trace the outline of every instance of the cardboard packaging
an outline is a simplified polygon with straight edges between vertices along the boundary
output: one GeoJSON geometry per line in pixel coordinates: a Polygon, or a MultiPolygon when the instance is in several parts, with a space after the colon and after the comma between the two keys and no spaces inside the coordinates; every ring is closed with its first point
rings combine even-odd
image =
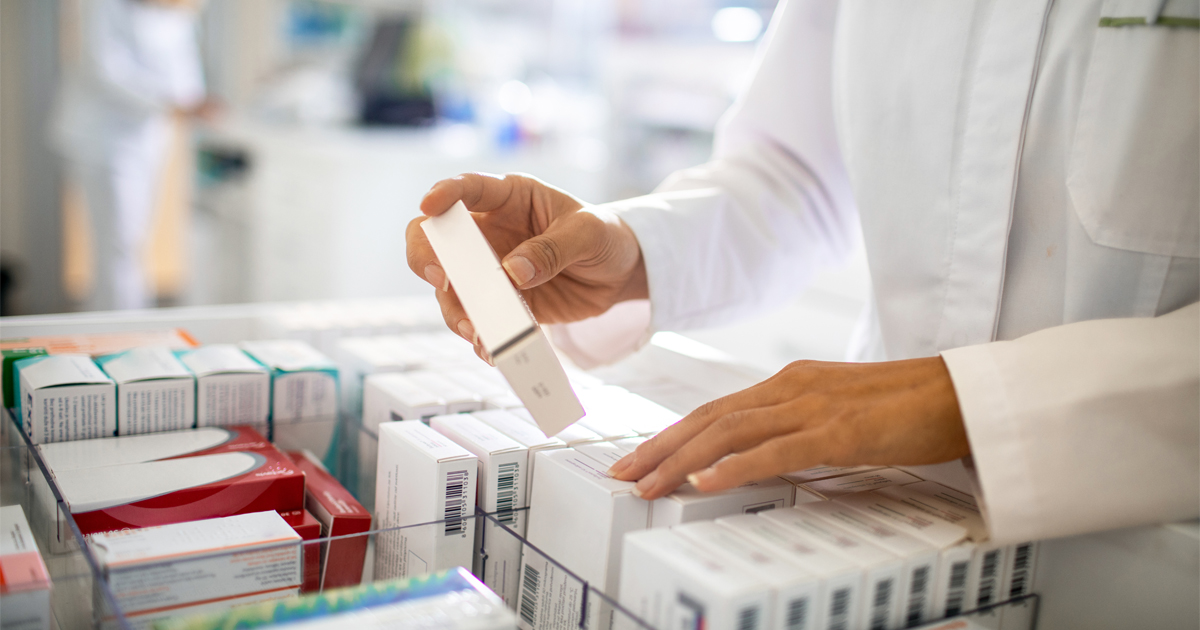
{"type": "Polygon", "coordinates": [[[546,434],[552,436],[583,416],[583,408],[573,392],[567,376],[552,347],[503,269],[498,258],[464,204],[457,202],[452,208],[441,215],[424,220],[421,225],[445,272],[487,352],[546,434]]]}
{"type": "Polygon", "coordinates": [[[672,529],[708,552],[736,565],[744,571],[762,579],[771,586],[771,599],[769,607],[765,611],[764,628],[787,630],[798,628],[813,628],[813,616],[823,603],[820,599],[820,578],[797,564],[789,562],[767,547],[755,543],[712,521],[705,521],[680,526],[672,529]]]}
{"type": "Polygon", "coordinates": [[[57,335],[2,339],[0,343],[0,353],[3,363],[3,401],[6,408],[16,408],[19,385],[13,375],[13,363],[17,360],[34,356],[65,354],[86,354],[93,357],[119,352],[137,347],[162,346],[174,350],[179,350],[196,347],[198,343],[192,336],[182,329],[128,332],[57,335]]]}
{"type": "Polygon", "coordinates": [[[50,597],[52,585],[47,568],[39,551],[22,508],[18,505],[0,507],[0,625],[7,630],[50,630],[52,626],[50,604],[50,597]]]}
{"type": "Polygon", "coordinates": [[[133,529],[270,510],[286,511],[303,509],[305,477],[286,456],[275,450],[255,450],[196,455],[163,460],[111,465],[93,468],[55,469],[50,470],[83,536],[125,529],[133,529]]]}
{"type": "Polygon", "coordinates": [[[252,427],[246,426],[236,427],[213,427],[131,436],[123,436],[38,445],[38,451],[53,475],[70,470],[139,463],[193,456],[242,451],[274,451],[275,447],[252,427]]]}
{"type": "Polygon", "coordinates": [[[379,533],[376,538],[374,571],[376,579],[416,576],[458,566],[471,566],[474,537],[473,499],[476,495],[478,459],[473,454],[419,421],[386,422],[379,427],[379,447],[375,502],[377,527],[383,529],[425,524],[417,527],[379,533]]]}
{"type": "Polygon", "coordinates": [[[467,413],[434,417],[430,422],[431,427],[478,457],[478,508],[496,517],[496,523],[486,518],[477,520],[475,550],[472,570],[507,603],[515,605],[518,593],[522,540],[503,528],[507,527],[521,537],[526,533],[525,495],[526,497],[528,448],[467,413]]]}
{"type": "Polygon", "coordinates": [[[613,479],[606,474],[606,466],[573,449],[542,451],[535,456],[538,462],[534,470],[527,536],[529,542],[592,585],[606,593],[616,593],[620,570],[622,541],[626,533],[647,528],[650,504],[632,494],[633,483],[613,479]]]}
{"type": "Polygon", "coordinates": [[[641,436],[648,436],[656,434],[680,420],[682,416],[652,401],[620,387],[610,385],[580,391],[579,398],[587,414],[578,422],[600,434],[607,439],[619,439],[632,436],[619,434],[629,432],[641,436]]]}
{"type": "Polygon", "coordinates": [[[439,372],[449,380],[476,394],[482,398],[485,409],[503,409],[522,408],[523,404],[519,397],[514,393],[501,373],[495,368],[484,366],[474,368],[464,367],[443,369],[439,372]]]}
{"type": "Polygon", "coordinates": [[[368,533],[372,521],[370,513],[331,475],[311,452],[293,451],[286,454],[306,476],[305,509],[314,516],[320,525],[321,538],[344,537],[323,542],[320,547],[319,569],[321,590],[357,585],[361,581],[368,544],[368,533]]]}
{"type": "Polygon", "coordinates": [[[780,476],[796,485],[800,485],[819,480],[856,474],[884,468],[883,466],[818,466],[812,468],[796,471],[780,476]]]}
{"type": "Polygon", "coordinates": [[[96,363],[116,382],[117,400],[117,435],[125,435],[187,429],[195,427],[196,399],[196,382],[191,372],[171,351],[163,347],[148,347],[134,349],[97,358],[96,363]]]}
{"type": "MultiPolygon", "coordinates": [[[[582,444],[602,442],[606,439],[596,432],[586,427],[581,423],[576,423],[566,427],[553,437],[563,441],[569,446],[574,447],[582,444]]],[[[537,429],[540,434],[541,430],[532,416],[527,409],[522,407],[506,409],[508,412],[520,418],[537,429]]]]}
{"type": "Polygon", "coordinates": [[[860,627],[875,628],[880,627],[889,628],[900,627],[902,618],[901,594],[905,575],[905,561],[894,553],[877,546],[824,518],[809,509],[829,502],[822,502],[760,513],[760,517],[782,526],[789,531],[805,536],[807,540],[858,565],[865,575],[862,592],[855,615],[860,627]]]}
{"type": "Polygon", "coordinates": [[[618,461],[628,454],[628,452],[618,447],[612,442],[601,441],[599,442],[582,443],[572,447],[577,451],[595,460],[604,466],[606,471],[618,461]]]}
{"type": "MultiPolygon", "coordinates": [[[[523,420],[509,410],[485,410],[471,415],[499,431],[528,449],[528,455],[526,473],[526,478],[533,480],[537,459],[535,455],[539,452],[567,448],[567,443],[555,437],[548,437],[536,426],[523,420]]],[[[530,505],[532,483],[526,483],[525,506],[530,505]]]]}
{"type": "Polygon", "coordinates": [[[416,420],[447,414],[447,401],[412,379],[407,373],[383,373],[368,376],[364,381],[363,404],[363,427],[374,434],[377,432],[380,424],[391,421],[416,420]]]}
{"type": "Polygon", "coordinates": [[[621,577],[620,602],[652,626],[659,628],[735,628],[742,630],[759,630],[769,627],[766,622],[771,605],[771,586],[759,575],[745,570],[737,564],[707,552],[676,532],[664,529],[654,529],[631,534],[627,537],[621,577]]]}
{"type": "Polygon", "coordinates": [[[19,382],[18,412],[24,429],[31,441],[36,444],[113,436],[116,432],[116,385],[86,354],[60,354],[31,357],[19,360],[13,364],[14,376],[19,382]]]}
{"type": "Polygon", "coordinates": [[[271,405],[271,420],[276,425],[337,417],[338,409],[338,370],[333,362],[307,343],[294,340],[270,340],[266,341],[247,341],[240,344],[241,349],[270,371],[272,382],[271,405]]]}
{"type": "Polygon", "coordinates": [[[919,482],[919,478],[899,470],[888,468],[880,469],[806,483],[798,487],[824,499],[832,499],[849,494],[877,489],[893,485],[900,485],[919,482]]]}
{"type": "MultiPolygon", "coordinates": [[[[939,548],[927,542],[840,501],[805,504],[800,508],[819,514],[834,524],[880,548],[887,550],[903,560],[902,575],[895,593],[895,599],[899,605],[901,617],[893,622],[905,625],[917,625],[930,620],[932,616],[935,587],[938,580],[939,548]]],[[[956,532],[948,532],[940,528],[923,530],[929,536],[965,537],[965,531],[958,527],[956,532]]]]}
{"type": "Polygon", "coordinates": [[[761,546],[780,556],[784,560],[798,565],[819,578],[820,584],[809,627],[815,630],[830,630],[859,627],[858,612],[864,597],[863,585],[864,573],[859,565],[823,547],[809,535],[794,529],[789,529],[771,521],[754,515],[737,515],[717,519],[716,523],[735,534],[761,546]]]}
{"type": "Polygon", "coordinates": [[[750,514],[793,506],[793,488],[791,484],[775,476],[764,480],[746,483],[739,487],[719,492],[705,493],[697,490],[689,483],[685,483],[668,495],[651,503],[650,527],[666,527],[742,513],[750,514]]]}
{"type": "Polygon", "coordinates": [[[988,541],[988,531],[980,509],[972,496],[933,482],[922,482],[897,488],[883,489],[880,493],[942,519],[966,527],[975,546],[968,600],[977,603],[981,600],[993,603],[1029,594],[1037,564],[1038,542],[1030,542],[1006,546],[1001,549],[988,541]],[[990,567],[997,562],[1001,563],[999,582],[988,576],[992,571],[984,571],[985,564],[990,567]]]}
{"type": "Polygon", "coordinates": [[[267,426],[270,414],[270,375],[267,369],[232,344],[216,344],[177,353],[181,362],[196,376],[196,423],[197,427],[242,425],[267,426]]]}
{"type": "Polygon", "coordinates": [[[446,413],[453,414],[482,410],[484,406],[483,398],[436,372],[420,370],[408,373],[409,377],[419,385],[445,401],[446,405],[446,413]]]}
{"type": "Polygon", "coordinates": [[[302,584],[300,593],[317,592],[320,588],[320,573],[321,567],[320,544],[315,541],[321,538],[321,524],[312,514],[304,509],[279,512],[281,516],[303,541],[301,548],[302,564],[302,584]]]}
{"type": "Polygon", "coordinates": [[[401,628],[437,628],[441,630],[510,630],[516,626],[515,615],[492,593],[464,569],[458,568],[436,574],[405,579],[375,582],[357,587],[298,597],[287,601],[252,605],[195,617],[178,617],[159,624],[160,630],[219,630],[300,624],[307,630],[330,630],[350,627],[366,630],[381,630],[401,628]]]}
{"type": "Polygon", "coordinates": [[[157,621],[201,611],[214,605],[223,607],[267,599],[281,599],[298,593],[302,580],[300,536],[274,510],[156,527],[96,534],[91,546],[104,572],[109,586],[127,618],[136,629],[150,628],[157,621]]]}

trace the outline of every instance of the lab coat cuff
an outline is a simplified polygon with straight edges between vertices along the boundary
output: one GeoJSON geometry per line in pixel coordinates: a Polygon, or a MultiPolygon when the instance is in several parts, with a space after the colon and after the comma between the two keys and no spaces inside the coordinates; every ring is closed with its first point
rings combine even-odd
{"type": "Polygon", "coordinates": [[[604,204],[607,209],[613,212],[630,227],[638,241],[646,270],[649,297],[647,331],[668,330],[679,328],[678,323],[673,315],[678,309],[671,306],[680,304],[678,282],[672,282],[673,271],[681,264],[674,255],[676,248],[671,241],[671,224],[666,218],[669,213],[667,203],[650,195],[604,204]]]}
{"type": "Polygon", "coordinates": [[[585,370],[613,363],[635,352],[648,343],[653,333],[650,327],[651,313],[650,303],[646,300],[632,300],[616,304],[600,316],[566,324],[555,324],[547,327],[554,345],[560,350],[578,367],[585,370]]]}
{"type": "Polygon", "coordinates": [[[1017,421],[1011,403],[1013,399],[1005,374],[995,356],[998,347],[1006,341],[946,350],[941,353],[952,379],[970,444],[977,480],[982,494],[979,498],[993,541],[1004,543],[1018,543],[1037,537],[1037,528],[1042,519],[1037,482],[1027,456],[1026,441],[1029,437],[1022,434],[1023,424],[1017,421]]]}

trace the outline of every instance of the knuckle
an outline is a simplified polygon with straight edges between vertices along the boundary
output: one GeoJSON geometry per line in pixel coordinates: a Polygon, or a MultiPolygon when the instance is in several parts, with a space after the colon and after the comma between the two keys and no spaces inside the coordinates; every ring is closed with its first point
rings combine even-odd
{"type": "Polygon", "coordinates": [[[561,247],[556,241],[546,238],[541,238],[529,242],[531,253],[542,262],[544,271],[552,273],[558,271],[562,255],[561,247]]]}

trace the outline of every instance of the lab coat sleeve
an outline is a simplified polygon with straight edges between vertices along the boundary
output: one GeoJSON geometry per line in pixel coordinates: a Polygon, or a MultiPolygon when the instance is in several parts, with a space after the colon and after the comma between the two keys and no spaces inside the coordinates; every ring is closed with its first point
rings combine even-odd
{"type": "MultiPolygon", "coordinates": [[[[640,243],[648,277],[651,308],[628,308],[606,317],[555,328],[555,341],[579,361],[573,350],[585,345],[619,355],[638,344],[630,342],[649,330],[686,329],[724,324],[793,298],[817,269],[845,258],[856,242],[857,216],[835,133],[832,97],[832,55],[837,3],[824,0],[791,0],[779,5],[758,55],[750,84],[717,127],[712,161],[672,175],[651,195],[605,204],[631,227],[640,243]],[[641,317],[642,325],[631,325],[629,316],[641,317]]],[[[587,365],[620,357],[595,355],[578,362],[587,365]]]]}
{"type": "MultiPolygon", "coordinates": [[[[99,0],[83,4],[87,12],[84,22],[83,42],[84,52],[82,61],[87,67],[86,75],[98,90],[114,101],[133,111],[146,115],[160,113],[175,105],[189,105],[203,98],[202,85],[198,94],[188,94],[184,103],[175,97],[169,85],[140,62],[134,49],[136,34],[128,12],[134,10],[127,3],[116,0],[99,0]]],[[[197,54],[193,53],[196,66],[199,62],[197,54]]]]}
{"type": "Polygon", "coordinates": [[[953,380],[970,441],[976,471],[992,538],[999,542],[1017,542],[1194,518],[1200,513],[1200,303],[1156,318],[1093,320],[1046,329],[1015,340],[959,348],[942,353],[953,380]]]}

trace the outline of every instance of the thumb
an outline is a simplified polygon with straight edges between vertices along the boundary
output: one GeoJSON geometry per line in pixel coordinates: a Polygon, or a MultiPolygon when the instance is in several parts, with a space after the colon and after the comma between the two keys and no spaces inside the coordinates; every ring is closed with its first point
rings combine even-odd
{"type": "Polygon", "coordinates": [[[567,267],[590,256],[598,247],[603,237],[603,226],[588,225],[587,219],[590,215],[583,213],[572,213],[553,222],[543,234],[531,238],[518,245],[501,261],[503,266],[518,288],[529,289],[547,282],[567,267]]]}

